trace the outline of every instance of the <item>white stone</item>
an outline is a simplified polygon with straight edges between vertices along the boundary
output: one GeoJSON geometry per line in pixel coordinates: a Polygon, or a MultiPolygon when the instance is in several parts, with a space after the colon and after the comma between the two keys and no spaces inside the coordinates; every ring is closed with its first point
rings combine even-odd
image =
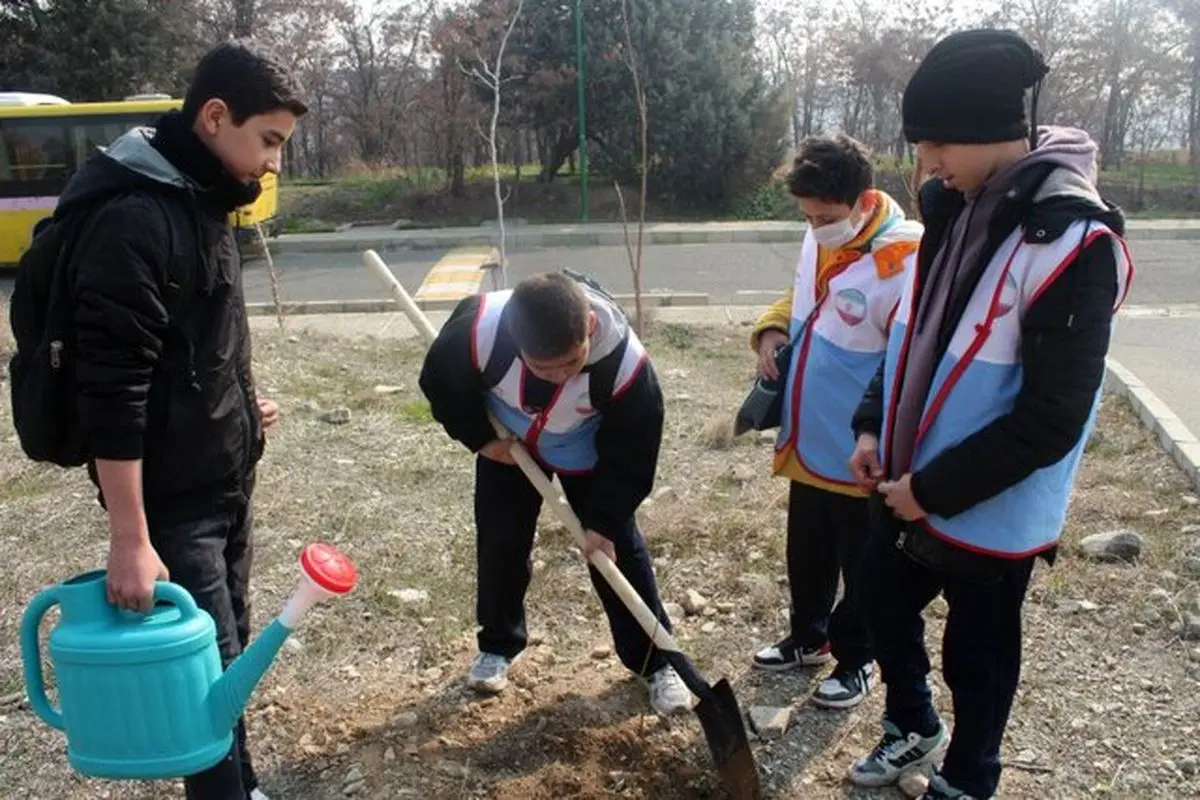
{"type": "Polygon", "coordinates": [[[688,589],[682,603],[683,607],[688,614],[693,615],[701,613],[708,604],[708,600],[702,595],[694,589],[688,589]]]}
{"type": "Polygon", "coordinates": [[[1140,555],[1144,546],[1144,540],[1142,536],[1134,531],[1124,530],[1110,532],[1092,535],[1084,538],[1080,544],[1080,550],[1086,558],[1099,561],[1132,561],[1137,559],[1140,555]]]}
{"type": "Polygon", "coordinates": [[[782,736],[786,731],[790,722],[792,711],[791,707],[775,707],[760,706],[750,708],[749,716],[752,729],[761,739],[768,740],[776,739],[782,736]]]}

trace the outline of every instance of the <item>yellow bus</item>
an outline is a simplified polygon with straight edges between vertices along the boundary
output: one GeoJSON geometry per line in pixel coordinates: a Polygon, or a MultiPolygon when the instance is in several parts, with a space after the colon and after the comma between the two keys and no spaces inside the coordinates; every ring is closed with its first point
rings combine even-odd
{"type": "MultiPolygon", "coordinates": [[[[165,95],[141,95],[114,102],[73,103],[52,95],[0,91],[0,265],[15,265],[30,243],[35,223],[53,212],[58,196],[73,173],[98,147],[106,146],[132,128],[151,125],[160,114],[182,107],[182,101],[165,95]]],[[[271,236],[277,232],[278,198],[278,177],[270,173],[262,178],[263,191],[257,200],[230,215],[244,251],[258,251],[257,223],[271,236]]]]}

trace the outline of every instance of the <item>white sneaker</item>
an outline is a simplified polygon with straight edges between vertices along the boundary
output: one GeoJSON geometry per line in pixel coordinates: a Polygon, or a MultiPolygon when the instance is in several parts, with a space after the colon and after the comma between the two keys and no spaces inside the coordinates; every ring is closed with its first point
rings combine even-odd
{"type": "Polygon", "coordinates": [[[468,687],[478,692],[490,694],[497,694],[503,691],[509,682],[507,677],[512,661],[506,657],[496,654],[481,652],[476,657],[470,669],[467,680],[468,687]]]}
{"type": "Polygon", "coordinates": [[[269,800],[269,797],[263,792],[259,788],[255,788],[250,792],[249,796],[249,800],[269,800]]]}
{"type": "Polygon", "coordinates": [[[673,668],[666,666],[651,675],[647,682],[649,691],[649,697],[651,706],[656,713],[665,716],[682,713],[690,711],[693,705],[693,695],[673,668]]]}

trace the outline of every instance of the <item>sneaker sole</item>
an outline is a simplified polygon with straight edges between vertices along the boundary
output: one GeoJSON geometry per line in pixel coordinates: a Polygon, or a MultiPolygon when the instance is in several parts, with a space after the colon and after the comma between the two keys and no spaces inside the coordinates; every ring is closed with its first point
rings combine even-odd
{"type": "Polygon", "coordinates": [[[473,681],[468,679],[467,684],[468,688],[478,693],[483,694],[493,695],[502,693],[507,687],[508,683],[507,679],[499,683],[482,681],[473,681]]]}
{"type": "Polygon", "coordinates": [[[942,742],[922,758],[907,765],[902,769],[890,776],[860,775],[856,774],[852,767],[848,777],[852,784],[865,788],[879,788],[896,784],[905,774],[924,771],[928,768],[937,768],[944,756],[949,743],[948,735],[942,742]]]}
{"type": "Polygon", "coordinates": [[[847,699],[833,699],[821,698],[814,695],[810,699],[813,704],[824,709],[837,710],[844,710],[852,708],[860,704],[866,698],[866,693],[847,699]]]}
{"type": "Polygon", "coordinates": [[[832,654],[825,654],[825,655],[813,658],[807,658],[792,662],[788,662],[780,664],[768,664],[752,659],[752,663],[754,667],[765,671],[776,672],[784,672],[800,668],[820,666],[830,663],[833,659],[832,654]]]}
{"type": "Polygon", "coordinates": [[[876,683],[876,674],[873,670],[868,675],[864,690],[860,695],[849,698],[839,699],[823,698],[815,692],[811,697],[812,703],[822,708],[836,710],[843,710],[852,708],[858,705],[864,700],[876,683]]]}

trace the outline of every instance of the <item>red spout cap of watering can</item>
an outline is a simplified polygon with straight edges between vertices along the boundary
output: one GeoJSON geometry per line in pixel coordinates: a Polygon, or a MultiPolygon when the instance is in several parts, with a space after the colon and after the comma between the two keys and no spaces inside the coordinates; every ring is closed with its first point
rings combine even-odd
{"type": "Polygon", "coordinates": [[[302,551],[300,559],[301,567],[313,582],[330,593],[340,595],[349,593],[356,584],[358,575],[354,563],[336,548],[328,543],[314,543],[309,545],[302,551]]]}

